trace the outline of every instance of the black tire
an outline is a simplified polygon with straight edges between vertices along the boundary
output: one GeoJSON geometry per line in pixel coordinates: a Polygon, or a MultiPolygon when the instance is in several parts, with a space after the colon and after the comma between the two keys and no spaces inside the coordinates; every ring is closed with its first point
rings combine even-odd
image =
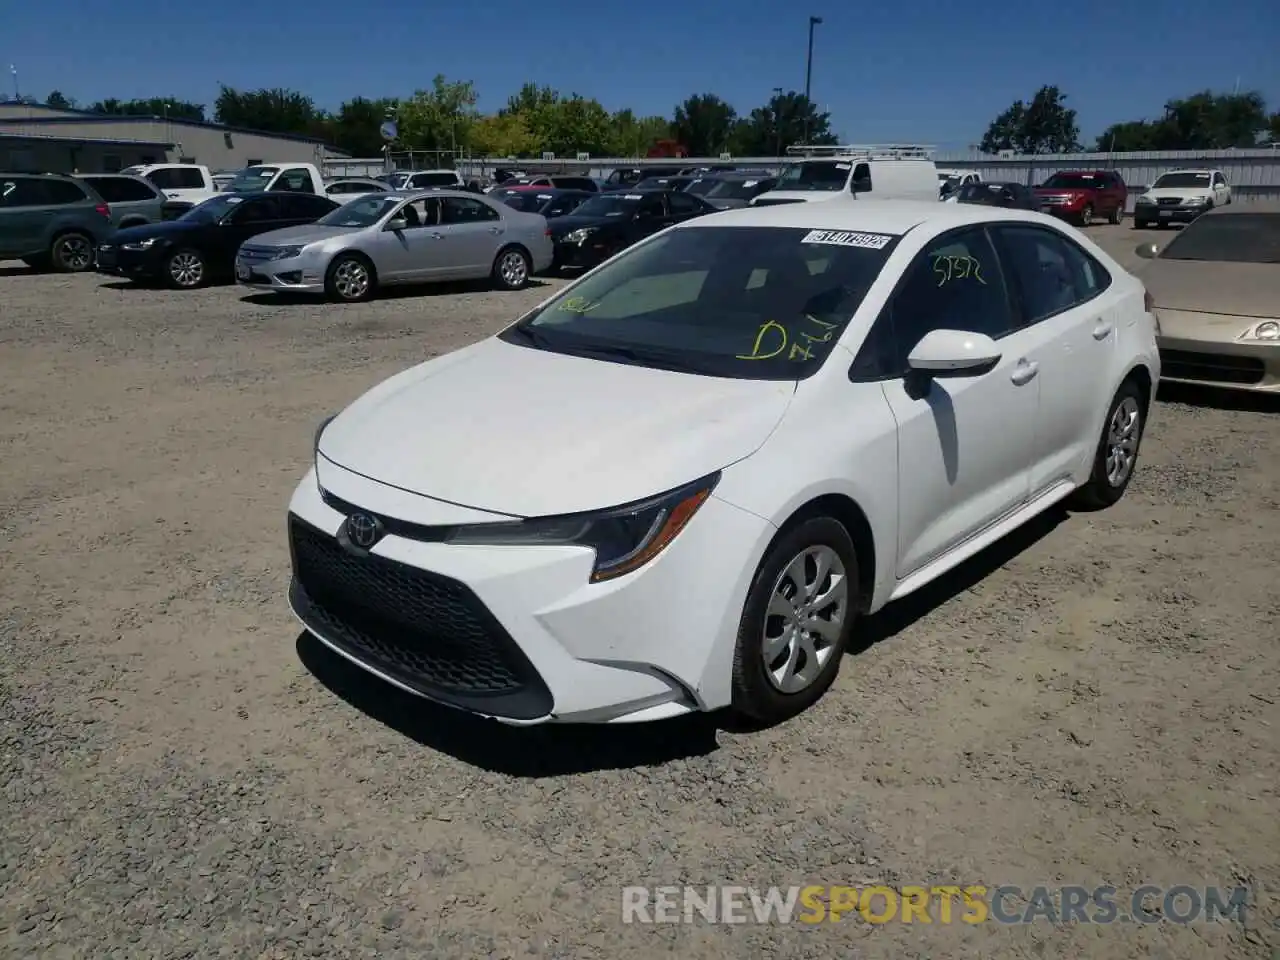
{"type": "MultiPolygon", "coordinates": [[[[769,549],[752,582],[740,622],[733,664],[732,683],[732,710],[752,723],[768,726],[780,723],[804,711],[821,697],[835,680],[860,606],[857,558],[852,539],[844,526],[829,516],[813,516],[783,531],[769,549]],[[765,665],[766,633],[786,634],[785,626],[791,620],[768,612],[775,594],[799,596],[805,587],[791,579],[785,571],[807,551],[824,549],[837,558],[844,569],[845,594],[842,624],[835,638],[820,638],[808,632],[813,650],[822,642],[818,667],[802,687],[789,691],[782,689],[765,665]]],[[[798,637],[784,642],[777,664],[794,662],[800,673],[809,663],[808,657],[790,652],[798,643],[798,637]]],[[[817,573],[806,559],[804,577],[817,573]]],[[[809,584],[820,593],[824,583],[809,584]]]]}
{"type": "Polygon", "coordinates": [[[1088,482],[1073,493],[1072,506],[1084,510],[1100,510],[1115,504],[1124,494],[1136,470],[1141,441],[1145,430],[1148,404],[1141,390],[1133,380],[1126,380],[1119,388],[1109,408],[1096,449],[1092,471],[1088,482]],[[1112,456],[1121,452],[1128,456],[1128,463],[1122,474],[1112,472],[1112,456]],[[1122,421],[1131,421],[1127,427],[1122,425],[1122,421]],[[1119,441],[1122,437],[1127,441],[1122,445],[1119,441]]]}
{"type": "Polygon", "coordinates": [[[1093,223],[1094,209],[1091,204],[1086,204],[1079,215],[1080,227],[1088,227],[1093,223]]]}
{"type": "Polygon", "coordinates": [[[49,255],[49,263],[57,273],[82,273],[92,269],[94,265],[94,243],[90,235],[77,231],[68,231],[57,236],[51,245],[49,255]]]}
{"type": "Polygon", "coordinates": [[[347,303],[363,302],[372,298],[376,292],[377,284],[376,272],[371,262],[363,256],[355,253],[344,253],[334,258],[327,269],[325,279],[325,288],[329,297],[335,301],[347,303]]]}
{"type": "Polygon", "coordinates": [[[521,290],[528,286],[532,272],[532,264],[530,256],[524,248],[517,246],[507,246],[498,252],[491,271],[492,282],[500,289],[512,291],[521,290]]]}
{"type": "Polygon", "coordinates": [[[1140,220],[1135,218],[1133,222],[1133,229],[1147,229],[1149,226],[1149,222],[1145,220],[1140,220]]]}
{"type": "Polygon", "coordinates": [[[208,282],[208,267],[202,255],[196,250],[189,248],[181,248],[170,255],[165,262],[165,271],[164,278],[167,285],[175,289],[198,289],[208,282]]]}
{"type": "Polygon", "coordinates": [[[1111,225],[1118,225],[1122,222],[1124,213],[1123,206],[1117,206],[1110,214],[1108,220],[1111,225]]]}

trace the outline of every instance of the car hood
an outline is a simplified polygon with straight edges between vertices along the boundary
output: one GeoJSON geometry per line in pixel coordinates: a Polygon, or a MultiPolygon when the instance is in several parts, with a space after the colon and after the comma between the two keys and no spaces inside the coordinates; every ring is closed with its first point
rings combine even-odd
{"type": "Polygon", "coordinates": [[[763,206],[778,203],[807,202],[816,202],[840,199],[846,196],[843,190],[826,191],[820,190],[800,190],[796,191],[782,190],[773,190],[760,195],[751,202],[755,205],[763,206]]]}
{"type": "Polygon", "coordinates": [[[187,221],[162,221],[123,229],[113,232],[108,242],[117,245],[140,242],[147,239],[176,237],[202,228],[209,225],[187,221]]]}
{"type": "Polygon", "coordinates": [[[1212,190],[1209,185],[1195,187],[1167,188],[1152,189],[1145,192],[1142,196],[1155,200],[1162,198],[1174,198],[1181,199],[1187,197],[1201,196],[1212,197],[1212,190]]]}
{"type": "Polygon", "coordinates": [[[1095,192],[1095,188],[1083,187],[1046,187],[1042,186],[1032,188],[1033,193],[1038,196],[1073,196],[1087,194],[1095,192]]]}
{"type": "Polygon", "coordinates": [[[1154,299],[1157,313],[1162,309],[1218,315],[1257,318],[1280,318],[1280,264],[1262,264],[1154,259],[1148,262],[1136,272],[1154,299]]]}
{"type": "Polygon", "coordinates": [[[321,241],[352,232],[359,228],[331,226],[319,226],[311,224],[290,227],[274,230],[255,236],[247,243],[255,247],[266,246],[297,246],[321,241]]]}
{"type": "Polygon", "coordinates": [[[476,509],[519,516],[543,516],[606,508],[646,498],[731,465],[756,451],[779,423],[794,394],[795,382],[714,378],[562,355],[490,338],[447,356],[423,363],[380,384],[343,411],[323,432],[318,453],[345,469],[397,488],[476,509]]]}

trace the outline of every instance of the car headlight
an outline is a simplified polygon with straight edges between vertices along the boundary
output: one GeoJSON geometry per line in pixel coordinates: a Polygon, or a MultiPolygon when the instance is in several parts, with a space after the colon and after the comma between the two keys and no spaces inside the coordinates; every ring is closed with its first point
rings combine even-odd
{"type": "Polygon", "coordinates": [[[277,247],[270,259],[275,260],[290,259],[299,256],[305,247],[298,245],[292,246],[277,247]]]}
{"type": "Polygon", "coordinates": [[[1137,198],[1136,203],[1138,205],[1151,205],[1156,202],[1153,197],[1142,195],[1137,198]]]}
{"type": "Polygon", "coordinates": [[[1195,197],[1191,197],[1185,198],[1183,202],[1190,205],[1202,205],[1208,203],[1210,198],[1203,196],[1197,196],[1195,197]]]}
{"type": "Polygon", "coordinates": [[[331,423],[335,419],[337,415],[330,415],[323,420],[318,426],[315,432],[313,440],[313,460],[318,456],[320,440],[325,430],[331,423]]]}
{"type": "Polygon", "coordinates": [[[1246,331],[1240,339],[1268,341],[1280,341],[1280,322],[1274,321],[1263,321],[1246,331]]]}
{"type": "Polygon", "coordinates": [[[159,242],[161,238],[155,237],[132,243],[126,243],[121,245],[122,249],[134,251],[141,251],[148,250],[159,242]]]}
{"type": "Polygon", "coordinates": [[[710,495],[721,476],[717,473],[647,500],[601,511],[555,517],[535,518],[519,521],[462,525],[454,528],[444,539],[447,543],[492,546],[577,545],[594,548],[596,556],[590,580],[594,583],[616,578],[639,569],[653,559],[675,539],[710,495]]]}
{"type": "Polygon", "coordinates": [[[595,228],[586,227],[573,230],[564,237],[564,242],[571,243],[583,243],[591,234],[595,232],[595,228]]]}

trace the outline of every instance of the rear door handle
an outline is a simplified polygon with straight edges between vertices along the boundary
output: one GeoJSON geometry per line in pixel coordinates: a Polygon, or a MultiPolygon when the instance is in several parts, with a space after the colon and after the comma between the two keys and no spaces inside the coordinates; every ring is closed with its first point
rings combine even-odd
{"type": "Polygon", "coordinates": [[[503,233],[503,229],[499,227],[493,227],[489,228],[489,233],[496,235],[503,233]]]}
{"type": "Polygon", "coordinates": [[[1093,338],[1100,341],[1106,339],[1110,334],[1114,328],[1113,324],[1108,321],[1099,319],[1092,331],[1093,338]]]}
{"type": "Polygon", "coordinates": [[[1038,362],[1030,361],[1023,359],[1018,362],[1010,378],[1014,384],[1020,386],[1027,384],[1038,374],[1038,362]]]}

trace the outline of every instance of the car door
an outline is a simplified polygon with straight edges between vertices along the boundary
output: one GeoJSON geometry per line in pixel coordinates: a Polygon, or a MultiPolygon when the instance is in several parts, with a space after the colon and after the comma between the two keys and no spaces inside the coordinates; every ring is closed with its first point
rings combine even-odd
{"type": "Polygon", "coordinates": [[[461,279],[489,276],[498,251],[505,239],[505,224],[497,210],[476,198],[444,195],[439,198],[442,227],[446,233],[445,244],[450,250],[451,275],[461,279]]]}
{"type": "Polygon", "coordinates": [[[670,218],[666,201],[666,195],[660,192],[644,193],[633,217],[628,223],[624,236],[624,245],[631,245],[665,228],[673,222],[670,218]]]}
{"type": "Polygon", "coordinates": [[[670,193],[667,197],[670,219],[672,223],[679,223],[708,213],[706,206],[696,198],[683,192],[670,193]]]}
{"type": "Polygon", "coordinates": [[[207,232],[206,253],[211,259],[211,265],[216,269],[232,270],[235,257],[241,245],[253,237],[289,225],[283,220],[277,197],[267,194],[243,200],[215,229],[207,232]]]}
{"type": "Polygon", "coordinates": [[[439,203],[437,197],[421,197],[406,201],[387,219],[378,234],[370,240],[370,248],[380,280],[387,282],[418,282],[448,278],[459,270],[456,251],[447,243],[447,228],[441,226],[439,203]],[[407,222],[403,229],[391,229],[390,222],[401,217],[407,222]]]}
{"type": "Polygon", "coordinates": [[[341,204],[332,198],[309,194],[282,194],[275,199],[280,208],[282,226],[295,226],[309,224],[338,208],[341,204]]]}
{"type": "Polygon", "coordinates": [[[1106,269],[1061,231],[1037,225],[1008,223],[991,228],[1023,325],[1021,336],[1029,359],[1039,367],[1039,410],[1029,475],[1030,496],[1034,497],[1071,478],[1094,453],[1100,420],[1110,399],[1110,381],[1113,374],[1119,318],[1111,299],[1104,295],[1111,278],[1106,269]]]}
{"type": "Polygon", "coordinates": [[[546,206],[541,214],[547,219],[567,215],[588,199],[586,194],[560,194],[546,206]]]}
{"type": "Polygon", "coordinates": [[[990,239],[982,227],[966,227],[936,237],[914,260],[875,326],[888,325],[888,331],[872,329],[872,339],[889,333],[889,378],[883,380],[883,391],[897,423],[900,485],[897,577],[902,579],[989,527],[1025,503],[1029,494],[1030,450],[1034,439],[1039,386],[1036,370],[1025,355],[1014,308],[990,239]],[[1001,357],[991,368],[956,376],[924,376],[908,369],[907,356],[926,334],[941,328],[987,333],[1001,347],[1001,357]]]}
{"type": "Polygon", "coordinates": [[[7,175],[0,178],[0,258],[28,256],[42,250],[44,226],[49,217],[47,198],[41,188],[41,181],[36,177],[7,175]]]}

